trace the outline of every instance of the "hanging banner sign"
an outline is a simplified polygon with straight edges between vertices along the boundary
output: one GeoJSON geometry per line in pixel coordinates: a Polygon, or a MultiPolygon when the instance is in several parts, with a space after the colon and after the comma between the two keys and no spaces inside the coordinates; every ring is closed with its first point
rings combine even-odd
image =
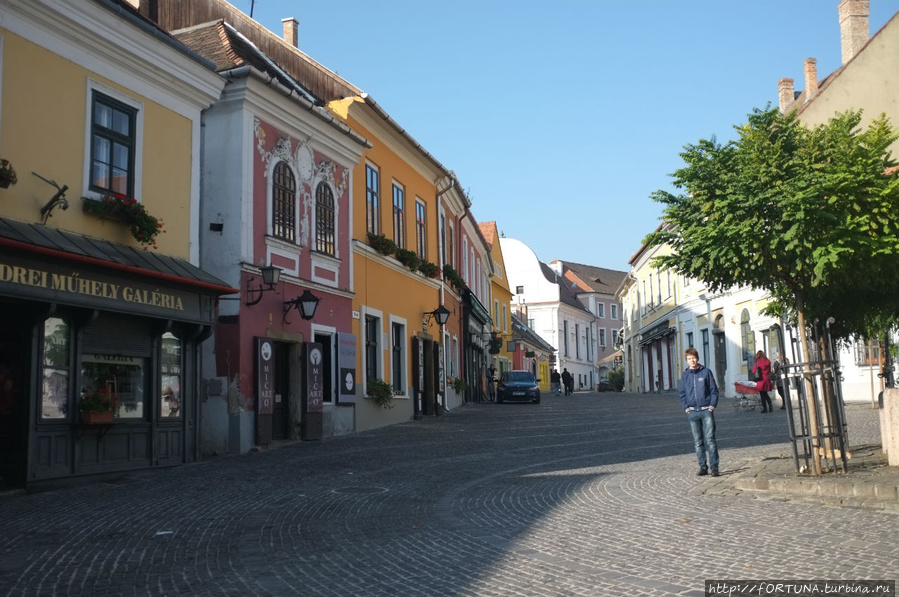
{"type": "Polygon", "coordinates": [[[346,404],[354,404],[356,401],[356,388],[357,384],[356,375],[356,369],[357,347],[355,335],[347,333],[337,333],[338,357],[338,369],[339,375],[338,382],[339,388],[338,399],[339,403],[346,404]]]}
{"type": "Polygon", "coordinates": [[[257,338],[256,364],[257,378],[257,403],[256,408],[258,414],[273,414],[274,398],[274,384],[275,376],[273,354],[274,348],[272,342],[265,338],[257,338]]]}
{"type": "Polygon", "coordinates": [[[306,363],[306,412],[311,413],[321,413],[323,409],[324,381],[323,374],[323,360],[322,345],[319,343],[305,343],[306,363]]]}

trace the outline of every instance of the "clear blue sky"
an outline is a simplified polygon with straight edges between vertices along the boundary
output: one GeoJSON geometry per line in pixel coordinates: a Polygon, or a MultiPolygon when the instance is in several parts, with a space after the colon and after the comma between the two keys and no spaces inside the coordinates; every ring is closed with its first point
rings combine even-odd
{"type": "MultiPolygon", "coordinates": [[[[286,0],[256,0],[253,18],[280,36],[284,17],[298,18],[300,49],[363,90],[447,168],[454,171],[469,194],[474,215],[480,222],[496,221],[501,232],[530,246],[541,261],[564,260],[625,271],[644,236],[658,226],[661,209],[649,196],[657,189],[671,190],[670,174],[683,164],[679,154],[684,145],[715,135],[721,141],[733,138],[733,126],[742,123],[753,108],[777,104],[778,79],[793,77],[797,91],[804,89],[803,60],[815,57],[820,79],[842,65],[837,0],[345,0],[339,3],[286,0]]],[[[899,0],[871,0],[870,31],[874,35],[899,9],[899,0]]],[[[230,0],[238,8],[249,14],[251,0],[230,0]]]]}

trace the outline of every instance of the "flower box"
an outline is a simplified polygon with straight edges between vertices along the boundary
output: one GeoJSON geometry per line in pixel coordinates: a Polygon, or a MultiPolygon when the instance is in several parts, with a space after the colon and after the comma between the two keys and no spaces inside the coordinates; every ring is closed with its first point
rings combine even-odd
{"type": "Polygon", "coordinates": [[[156,248],[155,238],[161,232],[165,232],[162,221],[148,213],[144,205],[133,199],[120,194],[104,195],[99,199],[83,197],[83,212],[101,218],[125,223],[129,225],[132,236],[138,243],[156,248]]]}
{"type": "Polygon", "coordinates": [[[114,417],[114,412],[110,411],[106,412],[97,412],[81,411],[81,419],[83,423],[91,425],[96,424],[112,424],[114,417]]]}

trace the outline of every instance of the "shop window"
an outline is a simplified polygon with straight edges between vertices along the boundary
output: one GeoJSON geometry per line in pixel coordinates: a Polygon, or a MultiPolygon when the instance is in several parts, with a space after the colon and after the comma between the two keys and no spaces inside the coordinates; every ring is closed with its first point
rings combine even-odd
{"type": "Polygon", "coordinates": [[[295,242],[296,218],[296,208],[295,204],[296,190],[296,182],[293,174],[286,162],[281,161],[275,167],[273,173],[272,200],[272,234],[276,237],[291,242],[295,242]]]}
{"type": "Polygon", "coordinates": [[[335,256],[335,208],[333,194],[330,188],[326,183],[323,182],[318,185],[316,192],[316,250],[321,253],[332,256],[335,256]]]}
{"type": "Polygon", "coordinates": [[[160,417],[169,419],[182,417],[182,344],[180,339],[173,334],[168,332],[162,335],[161,345],[162,351],[160,367],[161,371],[161,381],[160,385],[161,391],[159,410],[160,417]]]}
{"type": "Polygon", "coordinates": [[[117,414],[118,419],[143,419],[147,410],[147,406],[145,401],[148,359],[114,354],[84,353],[82,357],[82,394],[104,387],[113,395],[117,397],[119,406],[117,414]]]}
{"type": "Polygon", "coordinates": [[[364,341],[365,361],[365,379],[381,379],[378,354],[380,349],[378,340],[380,335],[380,318],[370,315],[366,315],[364,331],[365,335],[364,341]]]}
{"type": "Polygon", "coordinates": [[[46,420],[63,419],[67,417],[70,373],[70,326],[64,319],[52,317],[45,320],[42,341],[42,385],[41,418],[46,420]]]}

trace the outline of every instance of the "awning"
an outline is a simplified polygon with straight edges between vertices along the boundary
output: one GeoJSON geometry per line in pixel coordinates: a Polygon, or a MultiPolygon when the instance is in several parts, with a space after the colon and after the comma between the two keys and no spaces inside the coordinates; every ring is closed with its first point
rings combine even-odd
{"type": "Polygon", "coordinates": [[[640,333],[640,339],[638,343],[639,346],[643,346],[656,340],[656,339],[676,333],[677,329],[675,326],[669,326],[668,321],[666,320],[660,324],[647,329],[646,331],[640,333]]]}
{"type": "Polygon", "coordinates": [[[19,250],[27,253],[43,255],[49,258],[68,260],[158,279],[171,283],[191,286],[198,290],[217,295],[235,294],[240,290],[229,287],[226,283],[184,260],[150,251],[146,251],[39,225],[20,222],[0,217],[0,247],[19,250]]]}

